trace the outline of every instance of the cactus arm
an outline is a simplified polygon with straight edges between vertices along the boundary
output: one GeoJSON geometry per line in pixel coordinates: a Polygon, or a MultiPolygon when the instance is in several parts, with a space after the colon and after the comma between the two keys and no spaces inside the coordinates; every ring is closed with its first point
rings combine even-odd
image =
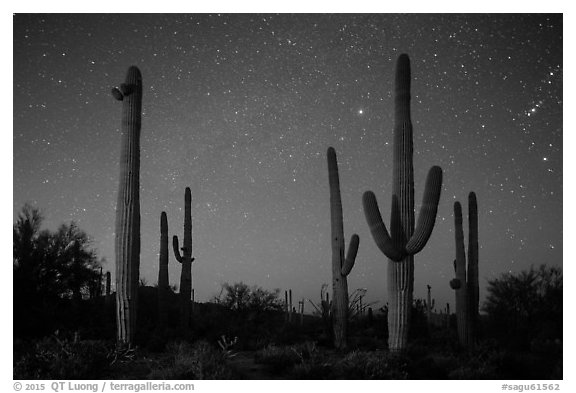
{"type": "Polygon", "coordinates": [[[119,101],[123,101],[123,95],[119,89],[115,87],[113,88],[112,88],[111,92],[114,98],[119,101]]]}
{"type": "Polygon", "coordinates": [[[134,86],[130,84],[128,84],[122,83],[120,86],[120,90],[123,95],[126,96],[130,95],[134,90],[134,86]]]}
{"type": "Polygon", "coordinates": [[[354,265],[358,250],[359,244],[359,236],[355,233],[351,238],[348,248],[347,255],[342,268],[341,273],[343,276],[347,276],[350,272],[354,265]]]}
{"type": "Polygon", "coordinates": [[[404,253],[400,250],[394,247],[393,241],[390,237],[382,218],[379,210],[376,198],[373,192],[369,191],[364,193],[363,198],[364,213],[372,235],[378,248],[389,258],[394,261],[401,261],[404,257],[404,253]]]}
{"type": "Polygon", "coordinates": [[[456,290],[457,290],[461,288],[461,281],[459,279],[455,278],[450,281],[450,285],[451,289],[456,290]]]}
{"type": "Polygon", "coordinates": [[[418,253],[423,249],[430,237],[435,223],[442,185],[442,169],[438,166],[433,166],[430,170],[428,174],[424,193],[422,206],[420,212],[416,229],[406,246],[406,252],[411,255],[418,253]]]}
{"type": "Polygon", "coordinates": [[[182,257],[180,254],[179,247],[179,243],[178,238],[175,234],[173,237],[173,245],[174,253],[175,257],[178,262],[182,263],[183,258],[182,257]]]}

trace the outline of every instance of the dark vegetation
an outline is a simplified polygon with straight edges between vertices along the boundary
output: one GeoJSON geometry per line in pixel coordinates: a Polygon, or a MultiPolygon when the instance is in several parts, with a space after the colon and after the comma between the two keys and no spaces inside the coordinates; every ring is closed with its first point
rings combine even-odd
{"type": "Polygon", "coordinates": [[[106,297],[99,261],[87,235],[74,224],[62,225],[55,233],[41,229],[42,216],[38,210],[25,205],[13,227],[14,241],[13,277],[14,283],[14,379],[244,379],[562,379],[562,270],[544,265],[517,274],[507,273],[489,282],[487,296],[480,322],[479,343],[473,350],[462,350],[458,344],[455,315],[443,316],[445,322],[439,325],[427,323],[425,301],[416,299],[413,305],[408,349],[400,354],[388,352],[386,308],[370,310],[365,306],[351,305],[348,338],[347,350],[336,350],[324,316],[322,301],[314,315],[294,315],[289,323],[279,289],[272,291],[242,283],[224,284],[220,293],[209,302],[192,304],[192,327],[184,331],[180,328],[178,295],[171,289],[168,294],[166,328],[158,329],[157,287],[140,285],[139,291],[137,347],[120,353],[115,347],[115,296],[106,297]]]}

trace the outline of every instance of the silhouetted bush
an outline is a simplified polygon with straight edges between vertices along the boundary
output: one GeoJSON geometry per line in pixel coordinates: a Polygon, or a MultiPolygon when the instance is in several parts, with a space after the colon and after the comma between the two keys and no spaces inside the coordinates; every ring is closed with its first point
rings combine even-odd
{"type": "Polygon", "coordinates": [[[281,290],[277,289],[271,291],[265,290],[257,286],[250,287],[242,282],[232,284],[224,283],[220,294],[212,300],[216,303],[220,304],[232,310],[239,311],[265,312],[268,311],[280,311],[284,308],[279,296],[281,290]]]}
{"type": "Polygon", "coordinates": [[[499,339],[502,345],[518,350],[529,350],[533,340],[562,340],[562,307],[563,301],[562,272],[560,268],[543,265],[536,269],[532,268],[517,274],[507,273],[496,279],[489,281],[487,289],[488,294],[484,309],[488,315],[488,333],[499,339]]]}

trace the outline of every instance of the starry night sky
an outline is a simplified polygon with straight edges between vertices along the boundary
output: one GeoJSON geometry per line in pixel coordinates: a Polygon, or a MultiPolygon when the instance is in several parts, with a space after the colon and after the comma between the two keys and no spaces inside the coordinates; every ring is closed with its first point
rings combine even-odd
{"type": "MultiPolygon", "coordinates": [[[[453,14],[283,15],[99,15],[85,15],[14,15],[13,218],[27,201],[44,210],[46,229],[73,220],[91,236],[100,256],[108,259],[104,269],[114,271],[114,224],[119,171],[121,105],[109,94],[112,87],[122,83],[129,65],[136,65],[142,70],[144,89],[141,146],[141,275],[150,285],[157,282],[160,212],[167,211],[170,236],[183,234],[184,187],[192,189],[193,251],[193,283],[198,301],[205,301],[219,292],[220,283],[242,281],[268,288],[292,289],[296,300],[305,297],[317,300],[322,283],[331,283],[330,211],[326,149],[332,145],[338,153],[346,245],[354,232],[360,236],[359,254],[348,279],[350,291],[366,287],[368,301],[386,302],[386,259],[376,247],[365,221],[361,200],[363,191],[374,190],[388,225],[390,212],[392,167],[393,86],[395,62],[401,52],[411,57],[416,213],[421,201],[426,174],[433,164],[444,169],[444,182],[436,225],[426,248],[415,257],[415,297],[424,297],[429,283],[438,309],[455,298],[448,281],[453,277],[454,241],[453,202],[462,201],[467,226],[467,194],[475,190],[479,204],[480,292],[484,299],[486,281],[508,271],[516,272],[543,263],[562,266],[562,15],[459,15],[453,14]]],[[[170,254],[170,284],[179,284],[180,266],[170,254]]]]}

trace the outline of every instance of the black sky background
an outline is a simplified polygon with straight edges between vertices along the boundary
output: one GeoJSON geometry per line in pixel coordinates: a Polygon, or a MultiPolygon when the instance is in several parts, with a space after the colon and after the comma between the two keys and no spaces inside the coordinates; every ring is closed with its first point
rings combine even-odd
{"type": "MultiPolygon", "coordinates": [[[[338,153],[346,242],[354,232],[361,236],[358,257],[348,280],[350,289],[367,288],[367,298],[383,306],[386,301],[386,260],[371,238],[362,210],[361,195],[368,188],[376,193],[384,217],[389,220],[392,173],[393,84],[395,61],[400,53],[409,53],[412,67],[412,118],[414,125],[415,192],[418,212],[427,171],[434,164],[444,169],[444,184],[435,228],[426,248],[415,258],[415,297],[424,297],[429,283],[438,307],[455,298],[448,282],[453,277],[454,241],[452,205],[458,199],[467,212],[467,192],[476,191],[479,207],[481,300],[488,280],[508,271],[516,272],[543,263],[562,267],[562,117],[562,15],[403,14],[329,15],[308,14],[34,15],[16,14],[14,18],[13,218],[27,201],[42,209],[49,229],[73,220],[93,238],[93,244],[107,261],[104,269],[114,272],[114,222],[119,169],[121,105],[111,97],[110,88],[123,82],[128,66],[137,65],[142,71],[144,87],[141,151],[141,275],[150,285],[157,281],[160,212],[167,211],[170,235],[182,236],[184,187],[192,189],[193,251],[193,283],[198,301],[205,301],[219,292],[220,283],[242,281],[268,288],[292,289],[296,298],[318,298],[322,283],[331,283],[330,216],[326,149],[332,145],[338,153]]],[[[180,265],[170,255],[170,283],[179,283],[180,265]]]]}

